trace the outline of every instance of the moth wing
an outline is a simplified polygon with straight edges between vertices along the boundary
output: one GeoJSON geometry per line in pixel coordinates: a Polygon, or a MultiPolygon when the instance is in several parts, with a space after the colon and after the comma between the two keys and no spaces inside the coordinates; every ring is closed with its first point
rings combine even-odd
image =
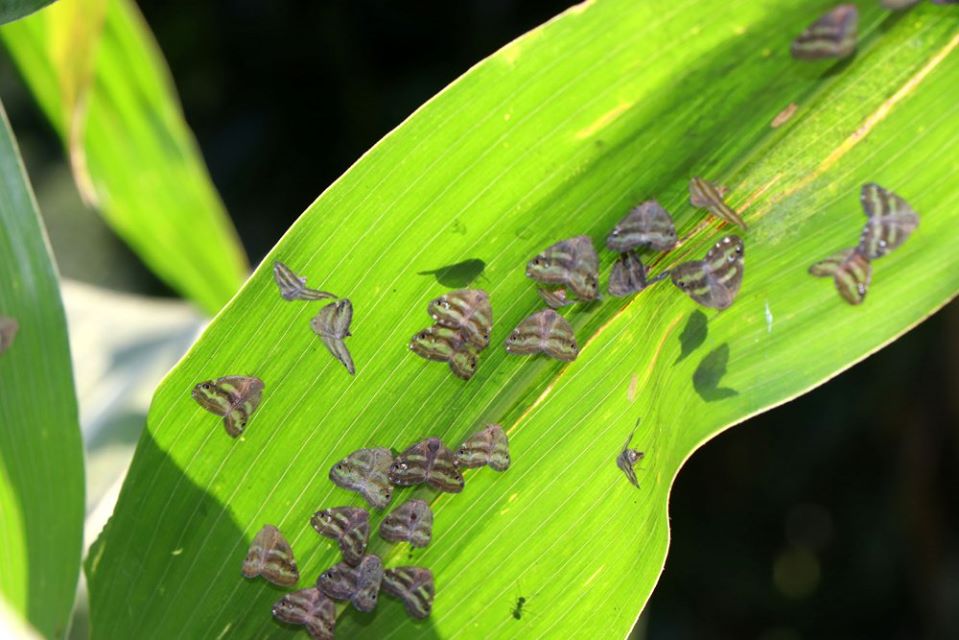
{"type": "Polygon", "coordinates": [[[228,414],[223,418],[225,430],[231,437],[236,438],[240,436],[245,429],[249,419],[247,412],[241,407],[237,407],[230,410],[228,414]]]}
{"type": "Polygon", "coordinates": [[[337,298],[336,294],[316,289],[308,288],[304,286],[302,289],[295,294],[294,299],[309,301],[313,301],[327,299],[335,299],[337,298]]]}
{"type": "Polygon", "coordinates": [[[487,427],[491,441],[491,450],[488,465],[496,471],[503,471],[507,470],[511,462],[509,452],[508,436],[501,426],[496,424],[492,424],[487,427]]]}
{"type": "Polygon", "coordinates": [[[670,277],[673,284],[683,291],[695,301],[708,307],[712,306],[712,287],[703,261],[690,261],[679,265],[670,271],[670,277]]]}
{"type": "Polygon", "coordinates": [[[542,352],[547,323],[553,315],[559,315],[550,308],[533,314],[521,321],[511,333],[506,342],[506,349],[508,353],[519,355],[530,355],[542,352]]]}
{"type": "Polygon", "coordinates": [[[400,486],[409,486],[426,482],[428,470],[428,462],[427,441],[423,441],[413,445],[398,455],[394,460],[389,471],[389,479],[391,483],[400,486]]]}
{"type": "Polygon", "coordinates": [[[608,288],[610,295],[620,297],[641,291],[647,284],[645,267],[639,257],[632,251],[621,255],[614,264],[611,271],[608,288]]]}
{"type": "Polygon", "coordinates": [[[574,304],[574,300],[570,299],[567,295],[565,289],[562,288],[552,291],[542,288],[537,288],[537,293],[550,308],[555,309],[574,304]]]}
{"type": "Polygon", "coordinates": [[[448,361],[451,371],[458,377],[464,380],[468,380],[472,378],[476,371],[478,366],[478,357],[471,349],[463,349],[452,353],[448,361]]]}
{"type": "Polygon", "coordinates": [[[335,600],[350,600],[358,589],[359,568],[354,568],[342,561],[334,565],[322,573],[317,579],[316,586],[325,595],[335,600]]]}
{"type": "Polygon", "coordinates": [[[401,600],[410,616],[417,619],[423,619],[429,616],[434,597],[434,583],[432,573],[427,569],[420,567],[412,567],[406,566],[388,570],[384,573],[382,589],[385,593],[401,600]]]}
{"type": "Polygon", "coordinates": [[[617,458],[617,465],[624,473],[632,484],[638,487],[638,482],[633,465],[630,462],[627,455],[627,450],[624,449],[617,458]]]}
{"type": "Polygon", "coordinates": [[[438,439],[432,438],[425,441],[428,459],[426,479],[429,485],[444,492],[457,493],[461,492],[464,486],[464,478],[456,467],[453,453],[438,439]]]}
{"type": "Polygon", "coordinates": [[[370,612],[375,608],[384,572],[382,563],[376,555],[366,555],[356,569],[357,578],[355,591],[350,599],[356,609],[365,612],[370,612]]]}
{"type": "Polygon", "coordinates": [[[339,361],[344,365],[350,375],[355,375],[355,367],[350,353],[345,344],[344,340],[327,336],[322,336],[321,339],[328,351],[339,361]]]}
{"type": "Polygon", "coordinates": [[[288,301],[296,299],[298,292],[304,288],[307,279],[298,276],[287,266],[279,261],[275,261],[273,267],[274,280],[277,285],[282,297],[288,301]]]}
{"type": "Polygon", "coordinates": [[[351,324],[353,315],[353,306],[349,299],[344,298],[337,302],[333,318],[333,327],[335,336],[341,338],[349,337],[351,324]]]}
{"type": "Polygon", "coordinates": [[[846,302],[852,305],[858,305],[864,301],[871,279],[871,265],[868,258],[853,250],[835,272],[834,279],[837,290],[846,302]]]}
{"type": "Polygon", "coordinates": [[[695,177],[690,180],[689,186],[690,202],[693,207],[700,208],[706,208],[712,205],[714,201],[709,195],[708,191],[710,183],[699,177],[695,177]]]}
{"type": "Polygon", "coordinates": [[[719,241],[707,253],[704,262],[713,303],[714,308],[723,309],[731,305],[741,287],[744,270],[744,243],[738,236],[726,236],[719,241]]]}
{"type": "Polygon", "coordinates": [[[833,277],[840,267],[855,250],[850,248],[838,252],[822,260],[815,263],[809,267],[809,273],[816,277],[833,277]]]}
{"type": "Polygon", "coordinates": [[[576,359],[579,349],[572,327],[566,319],[555,313],[550,317],[546,329],[546,335],[543,345],[543,352],[547,355],[556,359],[566,361],[571,361],[576,359]]]}
{"type": "Polygon", "coordinates": [[[812,60],[831,57],[841,58],[849,55],[855,50],[858,25],[858,12],[856,6],[851,4],[844,4],[836,7],[816,20],[795,39],[791,46],[791,54],[798,59],[812,60]]]}

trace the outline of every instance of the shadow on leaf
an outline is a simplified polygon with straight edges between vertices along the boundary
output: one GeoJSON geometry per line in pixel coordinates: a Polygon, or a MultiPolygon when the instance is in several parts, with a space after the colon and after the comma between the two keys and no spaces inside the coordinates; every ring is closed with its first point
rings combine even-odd
{"type": "Polygon", "coordinates": [[[681,348],[681,352],[674,364],[677,364],[682,361],[703,344],[708,334],[708,325],[706,316],[701,310],[696,310],[690,315],[682,332],[679,337],[681,348]]]}
{"type": "Polygon", "coordinates": [[[426,271],[418,272],[418,275],[433,275],[438,283],[446,287],[455,288],[462,288],[467,286],[482,274],[485,268],[485,261],[478,259],[469,259],[461,262],[426,271]]]}
{"type": "Polygon", "coordinates": [[[705,356],[694,373],[692,378],[694,389],[707,403],[739,395],[737,391],[731,388],[718,386],[726,373],[729,356],[729,345],[724,343],[705,356]]]}

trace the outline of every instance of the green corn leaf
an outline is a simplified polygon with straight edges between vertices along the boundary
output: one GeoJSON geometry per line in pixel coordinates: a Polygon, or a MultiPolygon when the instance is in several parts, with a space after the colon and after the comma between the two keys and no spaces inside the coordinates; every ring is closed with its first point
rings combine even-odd
{"type": "Polygon", "coordinates": [[[10,347],[0,355],[0,554],[0,597],[45,637],[62,637],[67,629],[80,567],[84,502],[83,458],[65,318],[55,268],[37,209],[5,112],[0,104],[0,316],[16,319],[20,327],[10,347]]]}
{"type": "Polygon", "coordinates": [[[131,0],[64,0],[32,17],[0,29],[0,35],[67,149],[77,184],[86,201],[100,209],[106,220],[157,275],[209,313],[217,311],[239,288],[247,274],[246,257],[184,120],[169,73],[146,24],[131,0]]]}
{"type": "MultiPolygon", "coordinates": [[[[667,559],[669,489],[684,460],[718,432],[819,385],[921,322],[959,292],[957,145],[959,141],[959,12],[927,3],[900,17],[863,2],[859,53],[843,64],[797,62],[788,55],[790,39],[830,5],[810,0],[649,2],[598,0],[581,4],[502,49],[459,79],[378,144],[310,207],[159,388],[114,516],[89,556],[93,632],[98,637],[288,637],[291,630],[272,621],[269,610],[281,591],[239,576],[248,543],[265,523],[277,524],[293,545],[305,587],[339,558],[335,544],[316,535],[307,522],[316,509],[363,502],[326,479],[330,466],[360,446],[404,447],[432,435],[454,446],[488,421],[502,424],[510,436],[512,465],[508,471],[468,470],[463,493],[438,495],[428,489],[398,490],[393,505],[411,495],[429,500],[435,513],[433,542],[412,555],[375,537],[370,547],[389,565],[429,566],[436,576],[436,602],[430,619],[415,623],[387,596],[370,616],[346,609],[337,623],[342,638],[625,637],[643,608],[667,559]],[[654,196],[674,215],[682,245],[670,253],[644,256],[654,273],[703,255],[723,234],[741,233],[745,243],[745,279],[736,303],[723,312],[699,308],[667,280],[632,297],[563,309],[582,349],[575,363],[506,355],[502,344],[514,326],[543,305],[523,271],[527,260],[558,240],[586,233],[598,244],[632,205],[654,196]],[[807,275],[808,265],[856,242],[865,219],[859,204],[859,185],[873,180],[903,195],[921,213],[921,226],[905,245],[875,263],[870,294],[858,308],[842,302],[831,282],[807,275]],[[442,363],[425,362],[406,349],[411,335],[432,323],[425,310],[454,272],[490,292],[494,318],[492,341],[471,381],[456,380],[442,363]],[[351,298],[355,312],[348,344],[358,373],[351,378],[308,327],[322,304],[281,301],[270,271],[276,258],[309,278],[310,285],[351,298]],[[224,375],[257,375],[266,383],[262,402],[239,441],[227,437],[219,419],[198,407],[189,396],[194,383],[224,375]],[[730,187],[726,199],[750,225],[745,234],[690,206],[687,185],[693,175],[730,187]],[[632,446],[645,452],[634,488],[615,462],[633,429],[632,446]],[[775,129],[770,123],[792,102],[796,114],[775,129]],[[526,602],[518,620],[512,612],[520,596],[526,602]]],[[[602,250],[602,284],[617,256],[602,250]]]]}
{"type": "Polygon", "coordinates": [[[54,0],[2,0],[0,3],[0,24],[5,24],[21,18],[30,14],[50,4],[54,0]]]}

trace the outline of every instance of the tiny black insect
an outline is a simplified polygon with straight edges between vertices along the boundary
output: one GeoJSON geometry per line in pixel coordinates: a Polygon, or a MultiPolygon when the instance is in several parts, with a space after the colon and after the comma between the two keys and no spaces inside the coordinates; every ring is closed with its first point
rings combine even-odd
{"type": "Polygon", "coordinates": [[[522,616],[522,610],[527,598],[520,596],[517,600],[516,604],[512,612],[512,616],[517,620],[520,620],[522,616]]]}

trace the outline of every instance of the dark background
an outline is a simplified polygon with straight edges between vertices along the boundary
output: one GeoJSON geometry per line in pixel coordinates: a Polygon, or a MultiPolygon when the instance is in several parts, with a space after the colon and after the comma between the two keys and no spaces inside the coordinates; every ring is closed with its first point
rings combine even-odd
{"type": "MultiPolygon", "coordinates": [[[[719,436],[690,460],[674,487],[671,506],[672,545],[663,576],[643,619],[650,638],[760,638],[767,640],[831,637],[959,638],[959,387],[959,305],[954,303],[904,338],[816,391],[719,436]]],[[[169,62],[189,121],[251,259],[258,262],[311,201],[375,142],[433,94],[492,51],[574,3],[564,0],[305,1],[301,2],[142,0],[140,4],[169,62]]],[[[165,295],[169,293],[77,198],[58,143],[5,58],[0,64],[0,89],[23,148],[63,275],[123,289],[165,295]]]]}

